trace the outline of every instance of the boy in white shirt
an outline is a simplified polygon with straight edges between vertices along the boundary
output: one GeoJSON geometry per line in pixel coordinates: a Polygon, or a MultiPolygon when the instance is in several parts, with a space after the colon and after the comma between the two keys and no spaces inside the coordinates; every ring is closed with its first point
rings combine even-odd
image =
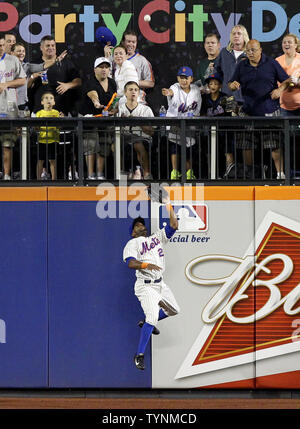
{"type": "MultiPolygon", "coordinates": [[[[168,104],[167,117],[173,117],[175,116],[182,117],[200,116],[201,100],[201,95],[200,88],[193,83],[193,72],[191,68],[183,65],[178,71],[177,76],[177,83],[173,84],[169,89],[163,88],[161,93],[168,98],[168,104]]],[[[168,137],[168,140],[175,144],[171,144],[171,160],[172,166],[171,179],[175,180],[179,179],[180,175],[179,171],[177,169],[177,151],[176,144],[181,145],[179,129],[174,127],[171,127],[168,137]]],[[[186,141],[185,142],[187,148],[195,144],[195,139],[192,135],[191,128],[187,129],[186,141]]],[[[187,152],[187,161],[186,165],[187,173],[187,179],[195,179],[195,178],[187,152]]]]}

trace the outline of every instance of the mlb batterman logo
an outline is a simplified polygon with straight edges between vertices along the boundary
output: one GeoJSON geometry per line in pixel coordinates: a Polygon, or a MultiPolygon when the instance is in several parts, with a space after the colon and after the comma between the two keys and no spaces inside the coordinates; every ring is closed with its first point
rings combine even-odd
{"type": "MultiPolygon", "coordinates": [[[[182,202],[175,202],[172,206],[178,220],[178,233],[183,232],[206,232],[208,229],[208,208],[206,204],[197,204],[182,202]]],[[[164,205],[161,205],[159,209],[160,224],[160,228],[164,227],[168,223],[169,215],[164,205]]]]}
{"type": "Polygon", "coordinates": [[[220,285],[219,289],[205,307],[202,313],[203,327],[176,374],[176,379],[235,366],[281,355],[285,355],[300,351],[300,332],[293,327],[293,321],[300,313],[300,224],[290,219],[272,212],[268,212],[257,230],[254,240],[250,245],[243,258],[223,255],[206,255],[190,261],[186,267],[186,276],[194,285],[206,287],[213,285],[220,285]],[[237,263],[236,269],[227,277],[215,279],[198,278],[194,273],[196,268],[205,260],[228,261],[237,263]]]}

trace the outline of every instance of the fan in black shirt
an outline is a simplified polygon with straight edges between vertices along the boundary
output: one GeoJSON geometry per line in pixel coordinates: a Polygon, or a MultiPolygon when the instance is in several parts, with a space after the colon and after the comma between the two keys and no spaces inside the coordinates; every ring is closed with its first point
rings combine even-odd
{"type": "Polygon", "coordinates": [[[56,62],[46,71],[47,75],[47,79],[42,80],[41,77],[36,77],[34,80],[30,90],[29,96],[31,97],[32,109],[35,112],[41,109],[41,97],[44,92],[52,92],[55,98],[55,103],[57,110],[62,111],[66,117],[74,109],[74,102],[76,94],[75,88],[76,89],[81,86],[80,72],[78,69],[70,59],[66,57],[61,61],[59,61],[56,55],[56,43],[52,36],[46,36],[41,39],[40,47],[42,54],[42,62],[46,61],[50,59],[56,58],[56,62]]]}
{"type": "Polygon", "coordinates": [[[110,64],[109,60],[103,57],[95,59],[94,70],[94,76],[86,82],[83,91],[84,95],[80,106],[78,111],[83,115],[89,114],[96,115],[102,113],[104,107],[108,105],[113,96],[117,91],[117,86],[114,80],[109,77],[108,76],[110,69],[110,64]]]}
{"type": "MultiPolygon", "coordinates": [[[[117,86],[114,80],[108,77],[110,70],[110,63],[108,59],[104,57],[100,57],[95,60],[94,67],[94,75],[85,85],[83,92],[83,98],[79,110],[80,115],[98,115],[107,109],[117,91],[117,86]]],[[[84,130],[83,148],[86,158],[88,174],[88,179],[96,179],[101,180],[105,178],[104,173],[104,165],[105,157],[109,154],[113,136],[113,132],[107,127],[87,127],[85,123],[84,130]],[[95,154],[97,157],[97,177],[94,169],[95,159],[95,154]]],[[[109,110],[108,115],[114,114],[114,110],[109,110]]]]}

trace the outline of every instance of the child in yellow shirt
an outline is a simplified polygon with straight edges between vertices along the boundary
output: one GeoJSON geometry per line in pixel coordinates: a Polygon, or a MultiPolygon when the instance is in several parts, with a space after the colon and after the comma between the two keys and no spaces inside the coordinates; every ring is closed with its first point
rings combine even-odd
{"type": "MultiPolygon", "coordinates": [[[[49,161],[52,180],[56,180],[56,143],[58,143],[60,137],[59,132],[59,128],[56,127],[44,126],[39,127],[38,142],[38,151],[37,174],[37,178],[39,181],[43,169],[44,163],[47,159],[49,161]]],[[[50,92],[45,92],[41,98],[41,102],[43,109],[39,110],[36,114],[36,118],[40,118],[59,117],[63,115],[60,112],[53,108],[55,103],[54,95],[50,92]]]]}

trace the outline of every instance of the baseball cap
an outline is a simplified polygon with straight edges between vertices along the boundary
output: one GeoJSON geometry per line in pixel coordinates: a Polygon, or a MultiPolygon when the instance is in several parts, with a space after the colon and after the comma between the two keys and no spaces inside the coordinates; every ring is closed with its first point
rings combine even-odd
{"type": "Polygon", "coordinates": [[[210,75],[205,79],[205,83],[210,83],[208,82],[212,79],[214,79],[218,81],[222,84],[223,80],[221,75],[218,73],[214,73],[210,75]]]}
{"type": "Polygon", "coordinates": [[[191,68],[187,66],[182,66],[178,71],[177,76],[181,76],[182,74],[182,76],[191,77],[189,76],[193,77],[193,72],[191,68]]]}
{"type": "Polygon", "coordinates": [[[104,46],[109,42],[110,42],[111,46],[116,46],[117,42],[116,38],[110,29],[106,27],[100,27],[98,28],[97,29],[95,35],[97,41],[104,46]]]}
{"type": "Polygon", "coordinates": [[[105,63],[109,64],[109,66],[111,65],[109,59],[104,57],[99,57],[95,60],[94,64],[94,68],[98,67],[100,64],[105,63]]]}
{"type": "Polygon", "coordinates": [[[139,218],[135,218],[132,223],[129,229],[129,233],[131,237],[132,235],[132,234],[135,224],[139,222],[143,224],[144,226],[145,224],[145,220],[141,217],[137,217],[139,218]]]}

